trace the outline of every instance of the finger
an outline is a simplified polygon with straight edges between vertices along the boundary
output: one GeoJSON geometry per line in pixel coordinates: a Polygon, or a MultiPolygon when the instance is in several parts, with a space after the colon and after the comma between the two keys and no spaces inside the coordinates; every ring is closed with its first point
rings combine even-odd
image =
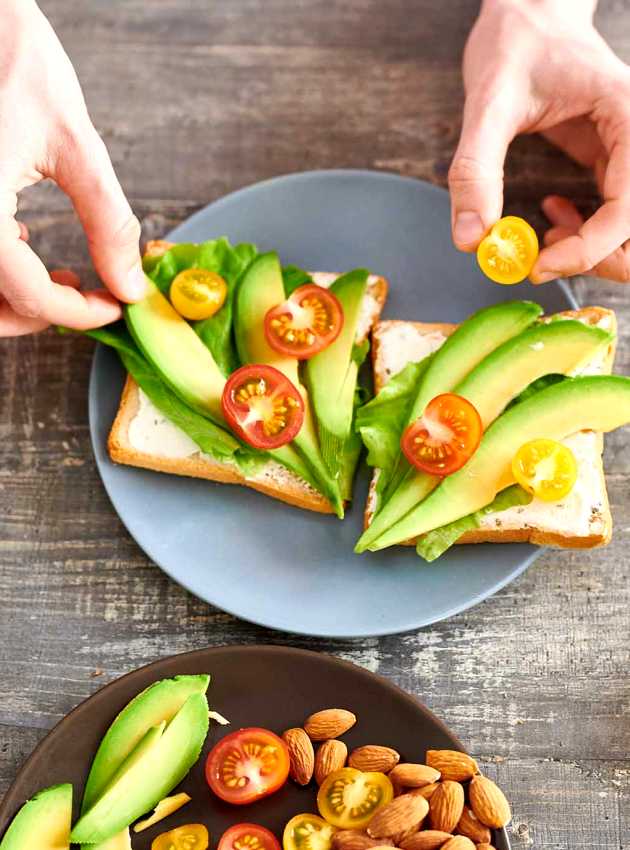
{"type": "Polygon", "coordinates": [[[141,299],[146,294],[146,279],[142,270],[139,248],[140,224],[134,215],[117,178],[104,143],[91,126],[67,145],[62,159],[56,164],[54,176],[58,184],[70,197],[86,233],[92,258],[97,272],[109,290],[120,300],[130,303],[141,299]]]}
{"type": "Polygon", "coordinates": [[[630,121],[613,143],[604,183],[605,201],[592,217],[581,225],[577,233],[546,248],[541,252],[530,276],[533,283],[542,283],[559,276],[582,274],[596,267],[623,244],[630,235],[630,121]]]}
{"type": "Polygon", "coordinates": [[[593,122],[589,119],[581,117],[567,120],[543,132],[542,135],[563,151],[574,160],[585,167],[594,168],[597,158],[605,153],[601,139],[593,122]]]}
{"type": "Polygon", "coordinates": [[[28,242],[30,234],[27,225],[22,222],[17,222],[19,229],[19,237],[24,241],[28,242]]]}
{"type": "Polygon", "coordinates": [[[584,219],[575,206],[570,200],[562,196],[554,195],[550,195],[543,199],[541,206],[544,213],[551,223],[555,226],[563,227],[570,231],[577,232],[584,222],[584,219]]]}
{"type": "Polygon", "coordinates": [[[626,283],[630,282],[630,257],[628,245],[619,247],[619,248],[586,273],[591,275],[622,283],[626,283]]]}
{"type": "MultiPolygon", "coordinates": [[[[630,265],[627,245],[618,249],[606,258],[594,268],[586,271],[585,274],[593,275],[619,282],[628,282],[630,275],[630,265]]],[[[545,245],[551,245],[570,236],[575,234],[575,228],[568,228],[560,226],[555,226],[546,231],[544,238],[545,245]]]]}
{"type": "Polygon", "coordinates": [[[475,250],[485,233],[501,216],[503,204],[503,168],[508,147],[518,129],[518,122],[513,108],[499,101],[498,97],[483,100],[478,96],[469,96],[465,104],[461,137],[448,176],[451,204],[453,239],[457,249],[468,251],[475,250]]]}
{"type": "Polygon", "coordinates": [[[76,289],[80,289],[80,280],[77,274],[70,269],[64,268],[50,270],[50,279],[56,283],[72,287],[76,289]]]}
{"type": "Polygon", "coordinates": [[[39,332],[47,328],[49,324],[46,320],[21,316],[14,311],[7,302],[0,298],[0,338],[7,337],[14,337],[39,332]]]}
{"type": "Polygon", "coordinates": [[[120,305],[110,293],[100,291],[81,293],[76,288],[53,281],[37,256],[25,242],[15,237],[12,226],[0,227],[0,291],[14,312],[20,316],[46,323],[60,324],[79,330],[83,330],[107,324],[119,318],[121,314],[120,305]]]}
{"type": "Polygon", "coordinates": [[[554,244],[562,239],[566,239],[567,237],[575,234],[576,230],[572,228],[568,228],[560,226],[556,226],[548,229],[543,236],[545,246],[549,246],[554,244]]]}

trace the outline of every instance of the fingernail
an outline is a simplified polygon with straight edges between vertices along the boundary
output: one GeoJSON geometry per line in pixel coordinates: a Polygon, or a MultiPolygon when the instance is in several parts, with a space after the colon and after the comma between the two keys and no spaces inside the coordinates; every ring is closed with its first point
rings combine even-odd
{"type": "Polygon", "coordinates": [[[533,274],[530,277],[532,283],[536,285],[546,283],[556,279],[561,276],[558,272],[552,271],[549,271],[533,274]]]}
{"type": "Polygon", "coordinates": [[[127,293],[129,298],[135,300],[141,300],[147,293],[147,284],[146,277],[141,264],[137,264],[129,271],[127,279],[127,293]]]}
{"type": "Polygon", "coordinates": [[[465,211],[457,214],[454,227],[454,240],[457,244],[464,245],[469,245],[474,244],[480,241],[484,234],[484,227],[480,217],[476,212],[469,211],[465,211]]]}

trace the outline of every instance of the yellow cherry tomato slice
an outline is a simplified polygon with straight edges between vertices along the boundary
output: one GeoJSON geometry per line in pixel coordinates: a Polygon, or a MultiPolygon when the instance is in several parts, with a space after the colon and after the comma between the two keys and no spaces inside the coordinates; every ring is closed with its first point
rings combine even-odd
{"type": "Polygon", "coordinates": [[[183,317],[190,320],[200,320],[209,318],[217,312],[224,304],[227,293],[227,286],[225,280],[216,273],[205,269],[195,268],[189,268],[179,273],[171,283],[170,292],[170,300],[176,311],[183,317]]]}
{"type": "Polygon", "coordinates": [[[321,818],[313,814],[303,813],[295,816],[287,823],[283,835],[283,850],[331,850],[332,844],[332,837],[336,830],[331,825],[321,818]]]}
{"type": "Polygon", "coordinates": [[[498,221],[479,245],[477,252],[478,263],[485,275],[498,284],[510,285],[520,283],[528,276],[538,256],[539,248],[537,236],[533,228],[521,217],[507,216],[498,221]]]}
{"type": "Polygon", "coordinates": [[[330,774],[323,782],[318,792],[317,803],[319,812],[326,821],[336,827],[344,829],[364,829],[377,810],[393,799],[393,786],[388,777],[379,772],[363,772],[353,768],[343,768],[330,774]]]}
{"type": "Polygon", "coordinates": [[[548,502],[560,501],[568,495],[574,487],[577,477],[577,464],[572,451],[561,443],[548,439],[536,439],[521,446],[512,461],[512,468],[515,479],[525,490],[542,500],[548,502]]]}
{"type": "Polygon", "coordinates": [[[209,843],[209,835],[205,826],[201,824],[189,824],[174,829],[168,832],[163,833],[153,840],[151,846],[151,850],[207,850],[209,843]]]}

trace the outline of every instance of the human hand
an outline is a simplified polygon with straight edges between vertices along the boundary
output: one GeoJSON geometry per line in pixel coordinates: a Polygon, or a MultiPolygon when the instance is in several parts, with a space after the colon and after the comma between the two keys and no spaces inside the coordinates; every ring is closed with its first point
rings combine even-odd
{"type": "Polygon", "coordinates": [[[569,199],[551,196],[543,200],[543,209],[553,225],[545,235],[545,245],[530,275],[533,283],[543,283],[560,276],[588,273],[630,283],[630,248],[625,244],[630,235],[630,69],[613,53],[591,24],[596,0],[486,0],[465,48],[463,70],[466,95],[462,134],[448,177],[452,202],[454,243],[462,250],[474,251],[487,230],[501,217],[503,204],[503,165],[509,144],[517,134],[539,132],[579,163],[593,169],[604,204],[585,222],[569,199]]]}
{"type": "Polygon", "coordinates": [[[0,252],[0,337],[36,332],[53,323],[81,330],[109,323],[120,316],[119,300],[130,302],[141,299],[146,288],[139,255],[140,228],[118,182],[105,146],[90,120],[77,78],[64,50],[34,0],[6,0],[0,18],[0,252]],[[70,198],[85,230],[95,268],[108,290],[80,293],[76,276],[66,271],[49,275],[43,263],[28,245],[28,230],[15,219],[18,191],[50,176],[70,198]]]}

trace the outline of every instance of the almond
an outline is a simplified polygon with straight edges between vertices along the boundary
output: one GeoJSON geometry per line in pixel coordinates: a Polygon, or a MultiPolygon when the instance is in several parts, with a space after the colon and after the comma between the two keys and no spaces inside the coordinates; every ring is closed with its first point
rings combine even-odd
{"type": "Polygon", "coordinates": [[[326,777],[330,774],[344,767],[347,756],[347,746],[342,741],[331,739],[324,742],[318,749],[315,758],[315,762],[314,773],[317,784],[321,785],[326,777]]]}
{"type": "Polygon", "coordinates": [[[393,841],[394,846],[398,848],[401,847],[403,841],[407,840],[416,834],[422,826],[422,821],[409,829],[401,832],[393,836],[391,840],[393,841]]]}
{"type": "Polygon", "coordinates": [[[358,830],[339,830],[333,834],[332,841],[333,850],[369,850],[374,847],[382,845],[385,839],[373,839],[368,836],[366,832],[358,830]]]}
{"type": "Polygon", "coordinates": [[[456,828],[456,832],[471,839],[475,844],[484,843],[488,844],[491,840],[491,833],[489,829],[479,821],[472,810],[468,806],[464,806],[464,810],[456,828]]]}
{"type": "Polygon", "coordinates": [[[465,753],[452,750],[429,750],[426,754],[426,764],[434,768],[440,772],[442,780],[452,780],[460,782],[468,780],[478,773],[478,767],[476,761],[471,757],[465,753]]]}
{"type": "Polygon", "coordinates": [[[435,783],[440,777],[440,772],[434,768],[423,764],[401,763],[392,769],[389,774],[389,778],[393,783],[406,787],[420,787],[435,783]]]}
{"type": "Polygon", "coordinates": [[[462,815],[464,806],[464,789],[460,783],[450,780],[443,781],[432,795],[429,802],[430,812],[429,812],[431,827],[437,830],[452,833],[457,825],[462,815]]]}
{"type": "Polygon", "coordinates": [[[336,738],[348,731],[356,722],[356,716],[351,712],[344,709],[332,708],[316,712],[308,717],[304,724],[304,729],[311,740],[316,741],[322,741],[336,738]]]}
{"type": "Polygon", "coordinates": [[[286,730],[283,734],[282,737],[286,744],[289,752],[290,764],[290,777],[298,784],[304,786],[309,783],[313,775],[315,763],[315,756],[312,743],[305,731],[301,728],[294,728],[286,730]]]}
{"type": "Polygon", "coordinates": [[[419,788],[410,789],[407,793],[408,793],[414,796],[422,796],[424,799],[429,800],[440,784],[439,782],[435,782],[428,785],[423,786],[419,788]]]}
{"type": "Polygon", "coordinates": [[[396,798],[378,810],[370,821],[367,831],[370,836],[376,838],[390,837],[406,831],[420,823],[426,816],[429,810],[429,804],[421,797],[404,794],[396,798]]]}
{"type": "Polygon", "coordinates": [[[476,845],[476,850],[495,850],[495,849],[491,844],[487,843],[481,843],[476,845]]]}
{"type": "Polygon", "coordinates": [[[352,751],[348,760],[348,765],[365,772],[378,772],[389,773],[399,762],[400,756],[396,750],[388,747],[377,745],[365,745],[352,751]]]}
{"type": "Polygon", "coordinates": [[[443,846],[445,842],[449,840],[452,836],[446,832],[435,830],[425,830],[418,833],[405,841],[401,846],[405,850],[437,850],[443,846]]]}
{"type": "Polygon", "coordinates": [[[442,846],[442,850],[475,850],[475,844],[468,838],[464,836],[453,836],[442,846]]]}
{"type": "Polygon", "coordinates": [[[511,812],[509,804],[503,793],[495,783],[486,777],[480,775],[473,778],[469,787],[469,798],[471,808],[479,821],[489,827],[497,829],[506,825],[511,819],[511,812]]]}

